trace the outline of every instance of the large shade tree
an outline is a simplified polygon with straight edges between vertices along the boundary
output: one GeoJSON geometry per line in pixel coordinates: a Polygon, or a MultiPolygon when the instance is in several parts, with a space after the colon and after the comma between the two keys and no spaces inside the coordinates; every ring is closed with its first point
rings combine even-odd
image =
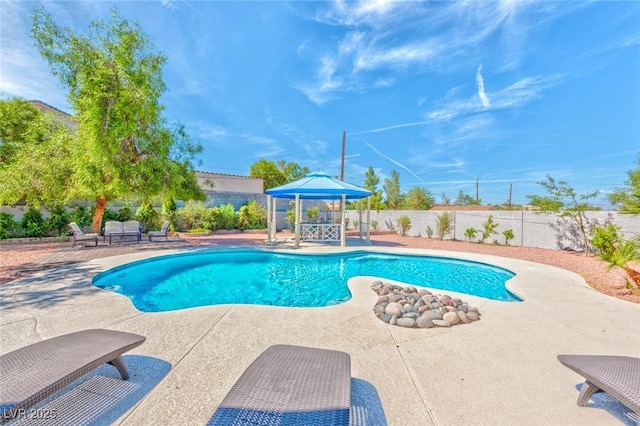
{"type": "Polygon", "coordinates": [[[307,166],[303,167],[294,162],[287,162],[284,160],[279,160],[278,163],[262,158],[250,166],[249,176],[263,179],[263,190],[277,187],[302,178],[310,172],[307,166]]]}
{"type": "Polygon", "coordinates": [[[13,98],[0,101],[0,163],[0,205],[13,205],[22,201],[31,206],[38,207],[43,206],[49,208],[63,204],[69,195],[68,182],[73,174],[74,166],[73,156],[77,150],[71,129],[65,123],[49,114],[44,114],[24,99],[13,98]]]}
{"type": "Polygon", "coordinates": [[[391,209],[397,209],[400,207],[402,200],[402,195],[400,187],[400,174],[395,170],[390,171],[390,178],[385,178],[383,187],[386,195],[386,205],[391,209]]]}
{"type": "Polygon", "coordinates": [[[110,23],[99,21],[92,23],[88,34],[76,34],[70,28],[57,25],[43,8],[33,15],[32,35],[40,53],[48,62],[53,73],[69,91],[68,99],[74,110],[78,125],[76,134],[81,148],[75,155],[75,172],[72,177],[70,189],[74,197],[95,199],[96,206],[92,227],[95,232],[99,231],[104,211],[108,201],[136,194],[148,201],[149,197],[160,195],[185,199],[201,197],[194,174],[193,162],[202,149],[200,145],[191,142],[181,126],[170,129],[162,115],[164,109],[159,100],[166,87],[162,79],[162,67],[166,60],[166,56],[155,52],[138,25],[124,20],[114,8],[110,23]]]}

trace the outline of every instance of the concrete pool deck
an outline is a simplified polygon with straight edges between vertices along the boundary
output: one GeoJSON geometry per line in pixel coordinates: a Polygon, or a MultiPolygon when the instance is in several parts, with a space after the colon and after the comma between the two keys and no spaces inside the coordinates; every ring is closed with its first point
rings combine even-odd
{"type": "MultiPolygon", "coordinates": [[[[587,408],[575,405],[582,378],[557,362],[557,354],[602,354],[640,356],[640,306],[595,292],[575,273],[545,265],[525,261],[466,253],[380,247],[339,248],[309,245],[296,250],[301,253],[319,253],[358,250],[437,255],[484,262],[506,268],[518,274],[507,283],[510,290],[523,298],[524,302],[501,302],[434,289],[434,293],[456,295],[480,309],[482,320],[470,324],[438,329],[405,329],[383,323],[372,313],[377,297],[370,287],[374,277],[353,278],[349,283],[353,298],[344,304],[322,308],[289,308],[248,305],[221,305],[158,313],[146,313],[136,310],[125,296],[91,286],[91,278],[97,273],[127,262],[183,250],[152,250],[101,258],[57,267],[0,286],[0,350],[1,354],[43,339],[87,328],[108,328],[146,335],[146,342],[125,356],[135,383],[147,384],[148,393],[138,396],[125,411],[113,418],[116,424],[205,424],[244,369],[266,348],[275,344],[290,344],[340,350],[351,354],[352,377],[373,396],[372,404],[380,403],[388,425],[523,425],[634,424],[638,416],[607,396],[599,393],[587,408]],[[157,366],[163,374],[148,374],[157,366]]],[[[369,424],[378,424],[379,417],[371,416],[369,424]]],[[[359,406],[359,411],[376,408],[359,406]]]]}

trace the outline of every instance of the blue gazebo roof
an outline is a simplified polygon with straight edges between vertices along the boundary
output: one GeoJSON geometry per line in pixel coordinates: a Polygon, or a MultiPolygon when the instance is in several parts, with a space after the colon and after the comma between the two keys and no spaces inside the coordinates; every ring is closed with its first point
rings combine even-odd
{"type": "Polygon", "coordinates": [[[372,192],[363,188],[335,179],[330,175],[320,171],[307,174],[304,178],[277,187],[266,190],[265,193],[276,198],[294,199],[297,193],[301,199],[340,200],[344,194],[348,200],[365,198],[371,196],[372,192]]]}

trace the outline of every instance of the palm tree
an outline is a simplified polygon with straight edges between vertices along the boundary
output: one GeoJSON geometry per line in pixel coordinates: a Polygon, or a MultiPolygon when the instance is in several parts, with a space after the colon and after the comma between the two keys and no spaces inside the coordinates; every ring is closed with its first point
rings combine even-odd
{"type": "Polygon", "coordinates": [[[631,268],[630,263],[640,261],[640,237],[636,237],[635,239],[622,241],[615,249],[608,253],[603,253],[599,255],[600,258],[609,263],[607,270],[611,270],[615,267],[619,267],[625,271],[629,277],[636,290],[640,290],[640,272],[631,268]]]}

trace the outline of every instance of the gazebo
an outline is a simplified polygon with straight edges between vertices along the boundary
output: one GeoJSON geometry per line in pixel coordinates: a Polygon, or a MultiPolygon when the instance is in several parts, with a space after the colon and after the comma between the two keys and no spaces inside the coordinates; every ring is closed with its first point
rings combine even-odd
{"type": "Polygon", "coordinates": [[[295,243],[298,247],[301,240],[326,241],[339,240],[342,247],[346,246],[346,234],[345,205],[347,200],[361,200],[367,197],[367,217],[364,223],[362,219],[362,204],[360,210],[360,238],[365,230],[367,239],[370,239],[370,201],[371,191],[362,188],[333,178],[331,175],[319,171],[308,174],[303,178],[278,187],[266,190],[267,200],[267,229],[268,233],[267,241],[272,242],[275,237],[276,227],[276,198],[295,199],[295,243]],[[340,224],[301,223],[302,211],[302,205],[301,201],[306,199],[315,200],[340,200],[341,212],[341,220],[340,224]]]}

